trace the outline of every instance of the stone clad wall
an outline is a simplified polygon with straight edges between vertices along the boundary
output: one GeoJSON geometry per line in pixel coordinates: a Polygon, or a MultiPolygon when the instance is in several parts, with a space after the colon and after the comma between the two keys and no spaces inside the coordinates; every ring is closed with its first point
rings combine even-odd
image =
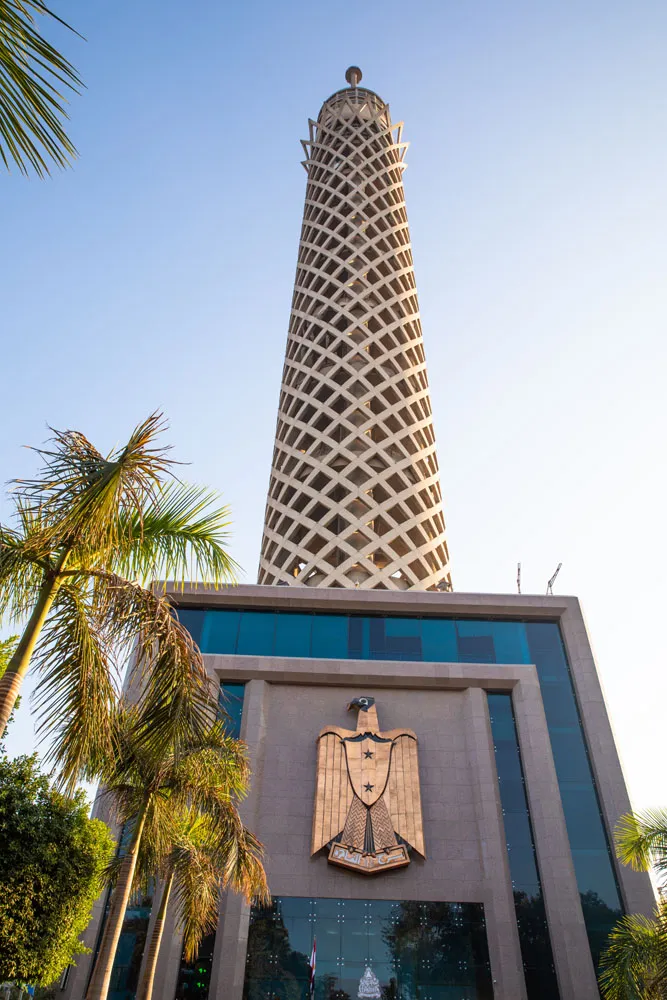
{"type": "Polygon", "coordinates": [[[268,691],[268,738],[271,749],[264,762],[260,794],[259,833],[269,853],[272,890],[276,895],[365,897],[368,893],[386,898],[480,901],[484,892],[474,794],[477,768],[466,746],[467,701],[463,692],[394,691],[270,684],[268,691]],[[361,876],[326,864],[326,853],[309,858],[315,782],[316,738],[323,725],[331,724],[354,730],[357,718],[344,707],[359,694],[375,694],[380,729],[411,728],[418,734],[427,862],[413,853],[411,865],[389,875],[361,876]]]}

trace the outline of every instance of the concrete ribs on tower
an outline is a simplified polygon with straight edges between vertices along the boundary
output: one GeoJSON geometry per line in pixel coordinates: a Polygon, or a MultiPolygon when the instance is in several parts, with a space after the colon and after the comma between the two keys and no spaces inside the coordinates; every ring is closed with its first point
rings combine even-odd
{"type": "MultiPolygon", "coordinates": [[[[399,590],[452,589],[432,417],[402,177],[406,144],[401,141],[402,123],[392,124],[388,106],[372,91],[353,85],[326,100],[304,143],[308,179],[258,577],[258,583],[399,590]]],[[[357,69],[347,77],[358,82],[362,75],[357,69]]]]}

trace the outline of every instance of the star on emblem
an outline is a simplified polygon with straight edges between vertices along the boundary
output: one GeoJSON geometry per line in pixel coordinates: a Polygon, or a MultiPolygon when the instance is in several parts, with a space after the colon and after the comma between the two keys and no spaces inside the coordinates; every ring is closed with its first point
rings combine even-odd
{"type": "Polygon", "coordinates": [[[373,752],[369,750],[368,750],[364,752],[364,757],[367,759],[373,758],[373,752]]]}
{"type": "Polygon", "coordinates": [[[367,783],[364,787],[365,791],[370,792],[372,792],[374,788],[374,784],[367,783]]]}

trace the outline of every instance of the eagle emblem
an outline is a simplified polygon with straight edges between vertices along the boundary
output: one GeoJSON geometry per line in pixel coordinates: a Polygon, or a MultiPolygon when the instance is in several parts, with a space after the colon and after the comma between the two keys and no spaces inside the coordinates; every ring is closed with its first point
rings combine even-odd
{"type": "Polygon", "coordinates": [[[328,845],[328,861],[367,875],[410,864],[409,846],[425,857],[416,736],[409,728],[380,732],[374,697],[361,697],[353,700],[347,709],[359,711],[355,731],[333,726],[323,728],[318,737],[317,778],[311,849],[312,856],[328,845]]]}

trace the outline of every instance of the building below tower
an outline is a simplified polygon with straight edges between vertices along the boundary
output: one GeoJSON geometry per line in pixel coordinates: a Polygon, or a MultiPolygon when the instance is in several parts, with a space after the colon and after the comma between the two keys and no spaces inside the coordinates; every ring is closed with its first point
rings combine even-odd
{"type": "MultiPolygon", "coordinates": [[[[610,848],[613,828],[629,802],[579,604],[575,598],[241,586],[221,593],[194,588],[170,592],[179,614],[202,649],[209,672],[226,692],[230,728],[248,741],[254,774],[243,818],[265,844],[273,905],[253,911],[233,894],[223,899],[217,933],[207,940],[194,967],[181,963],[181,940],[171,922],[162,948],[154,996],[169,1000],[307,1000],[314,946],[316,1000],[357,1000],[358,996],[404,1000],[596,1000],[595,964],[610,928],[622,912],[650,912],[654,901],[648,877],[617,865],[610,848]]],[[[133,998],[151,911],[138,907],[129,913],[110,1000],[133,998]]],[[[85,956],[70,974],[66,997],[82,1000],[91,963],[85,956]]],[[[100,904],[87,940],[93,948],[104,908],[100,904]]]]}

